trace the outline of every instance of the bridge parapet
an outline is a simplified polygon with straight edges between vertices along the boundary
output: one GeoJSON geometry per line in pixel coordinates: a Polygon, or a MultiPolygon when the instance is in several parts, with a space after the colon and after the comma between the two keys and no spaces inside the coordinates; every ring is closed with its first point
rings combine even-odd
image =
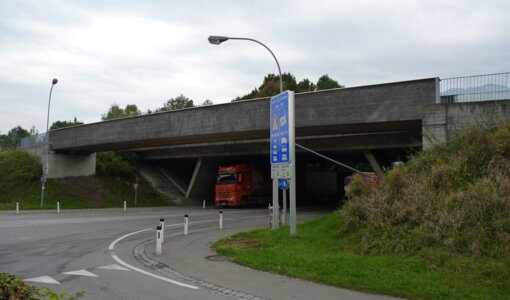
{"type": "MultiPolygon", "coordinates": [[[[269,138],[269,98],[262,98],[231,103],[186,109],[114,120],[54,130],[50,135],[52,150],[59,152],[91,152],[121,149],[139,149],[164,146],[213,142],[259,139],[269,138]]],[[[347,134],[411,130],[420,132],[424,105],[435,103],[438,96],[437,78],[417,80],[296,94],[296,129],[297,137],[310,135],[347,134]]]]}

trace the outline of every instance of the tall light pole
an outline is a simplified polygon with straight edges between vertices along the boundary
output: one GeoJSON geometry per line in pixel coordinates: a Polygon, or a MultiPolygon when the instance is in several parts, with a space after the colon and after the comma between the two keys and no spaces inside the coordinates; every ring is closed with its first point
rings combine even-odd
{"type": "Polygon", "coordinates": [[[261,45],[268,50],[273,57],[277,65],[279,73],[280,83],[280,93],[283,92],[283,84],[281,70],[279,63],[276,57],[272,51],[264,44],[261,42],[254,39],[249,38],[235,37],[215,36],[209,36],[208,40],[210,44],[218,45],[228,40],[244,40],[251,41],[257,43],[261,45]]]}
{"type": "MultiPolygon", "coordinates": [[[[296,163],[294,160],[291,164],[291,166],[290,191],[289,190],[290,198],[290,231],[291,235],[296,235],[296,188],[295,167],[296,163]]],[[[280,79],[280,93],[283,94],[283,83],[280,65],[274,53],[263,43],[254,39],[248,38],[237,37],[215,36],[209,36],[208,40],[210,44],[218,45],[228,40],[245,40],[254,42],[259,44],[268,50],[273,57],[277,65],[280,79]]],[[[278,228],[278,216],[279,212],[278,203],[278,178],[273,178],[273,229],[278,228]]],[[[295,160],[295,156],[294,133],[292,133],[290,151],[291,157],[295,160]]],[[[286,215],[286,198],[284,195],[283,201],[285,201],[284,206],[284,212],[286,215]]],[[[291,132],[294,132],[294,128],[292,128],[291,132]]],[[[295,111],[293,107],[291,111],[295,111]]],[[[286,193],[286,189],[282,192],[286,193]]]]}
{"type": "Polygon", "coordinates": [[[44,202],[45,184],[48,174],[49,165],[48,161],[49,151],[49,118],[50,112],[51,98],[52,92],[54,85],[56,85],[58,81],[55,77],[52,81],[52,85],[50,90],[48,104],[47,118],[46,135],[46,140],[44,153],[45,157],[43,168],[43,174],[41,178],[42,185],[41,198],[41,208],[43,208],[44,202]]]}

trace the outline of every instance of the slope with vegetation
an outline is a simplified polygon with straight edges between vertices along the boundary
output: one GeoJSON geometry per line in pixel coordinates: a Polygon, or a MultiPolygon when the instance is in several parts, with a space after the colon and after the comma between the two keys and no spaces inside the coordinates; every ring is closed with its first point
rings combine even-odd
{"type": "Polygon", "coordinates": [[[378,187],[368,187],[362,178],[355,176],[349,192],[350,199],[342,209],[322,219],[299,225],[297,238],[288,236],[288,226],[275,232],[266,229],[243,233],[220,241],[214,246],[220,254],[230,256],[237,262],[251,267],[342,287],[415,299],[510,299],[510,124],[493,130],[471,129],[451,142],[413,156],[406,165],[392,169],[378,187]]]}
{"type": "MultiPolygon", "coordinates": [[[[134,195],[133,182],[136,175],[136,158],[133,153],[98,152],[97,160],[98,176],[74,177],[59,179],[49,179],[46,184],[44,208],[56,208],[56,201],[60,202],[62,208],[88,208],[121,207],[124,201],[128,201],[128,206],[134,206],[134,195]]],[[[40,208],[41,187],[40,177],[42,173],[42,167],[39,160],[22,151],[0,151],[0,209],[14,209],[18,201],[22,209],[35,209],[40,208]]],[[[137,199],[137,206],[162,206],[169,205],[168,200],[153,190],[147,182],[140,178],[137,199]]]]}

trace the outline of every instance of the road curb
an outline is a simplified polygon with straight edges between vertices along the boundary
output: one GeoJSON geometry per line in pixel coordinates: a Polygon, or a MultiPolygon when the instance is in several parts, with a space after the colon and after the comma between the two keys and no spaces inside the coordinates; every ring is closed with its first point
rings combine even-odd
{"type": "Polygon", "coordinates": [[[146,254],[146,248],[150,243],[154,243],[154,239],[149,240],[138,244],[133,250],[133,254],[136,260],[137,260],[144,265],[176,281],[195,286],[213,293],[238,299],[243,299],[260,300],[267,299],[253,295],[240,291],[217,285],[188,275],[171,268],[165,264],[150,257],[146,254]]]}

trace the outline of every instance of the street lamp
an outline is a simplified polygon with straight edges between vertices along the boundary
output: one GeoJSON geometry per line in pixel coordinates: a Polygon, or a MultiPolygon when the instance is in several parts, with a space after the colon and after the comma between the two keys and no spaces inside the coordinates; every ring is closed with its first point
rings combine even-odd
{"type": "Polygon", "coordinates": [[[49,122],[50,108],[52,91],[55,84],[56,85],[58,81],[59,80],[55,78],[52,80],[52,84],[49,95],[48,107],[47,116],[46,137],[46,141],[44,153],[45,155],[45,159],[43,169],[43,174],[41,178],[42,185],[41,198],[41,208],[43,208],[44,202],[45,184],[48,174],[48,170],[49,166],[48,162],[49,148],[49,122]]]}
{"type": "MultiPolygon", "coordinates": [[[[290,186],[290,231],[291,235],[296,235],[296,193],[295,162],[293,162],[291,166],[292,182],[290,186]]],[[[280,65],[275,55],[266,45],[261,42],[254,39],[248,38],[233,37],[219,36],[209,36],[208,39],[209,43],[216,45],[218,45],[228,40],[244,40],[251,41],[257,43],[261,45],[269,51],[273,57],[277,65],[279,73],[280,81],[280,93],[283,93],[283,83],[280,65]]],[[[278,206],[278,179],[273,177],[273,229],[276,229],[278,226],[278,209],[275,213],[275,210],[278,206]]],[[[295,152],[293,143],[295,145],[293,134],[292,137],[291,147],[290,151],[292,157],[295,158],[295,152]]],[[[284,214],[286,217],[286,192],[285,189],[283,193],[284,214]]]]}
{"type": "Polygon", "coordinates": [[[276,57],[272,51],[264,44],[261,42],[254,39],[248,38],[233,37],[217,36],[209,36],[208,39],[209,43],[216,45],[218,45],[228,40],[243,40],[252,41],[261,45],[269,51],[273,57],[277,65],[279,73],[280,83],[280,93],[284,92],[283,91],[283,84],[281,70],[279,63],[276,57]]]}

